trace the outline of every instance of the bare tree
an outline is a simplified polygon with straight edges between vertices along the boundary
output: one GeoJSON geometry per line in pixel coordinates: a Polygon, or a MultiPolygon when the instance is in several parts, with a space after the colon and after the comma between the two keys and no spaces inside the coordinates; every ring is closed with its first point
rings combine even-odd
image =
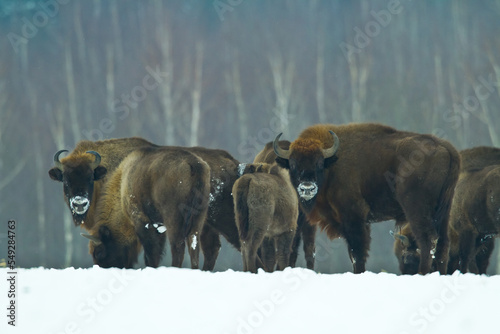
{"type": "Polygon", "coordinates": [[[195,47],[194,83],[192,94],[192,112],[191,127],[190,146],[198,146],[198,132],[201,114],[200,105],[202,89],[203,58],[204,47],[202,41],[197,41],[195,47]]]}

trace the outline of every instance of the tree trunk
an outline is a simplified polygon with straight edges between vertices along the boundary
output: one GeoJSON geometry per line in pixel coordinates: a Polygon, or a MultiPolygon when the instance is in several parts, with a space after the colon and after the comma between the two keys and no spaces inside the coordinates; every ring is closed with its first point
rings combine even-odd
{"type": "Polygon", "coordinates": [[[198,146],[198,132],[200,120],[200,113],[201,115],[200,106],[202,84],[203,46],[202,42],[198,41],[196,44],[195,51],[196,56],[195,57],[194,80],[194,85],[192,93],[192,110],[191,129],[190,146],[198,146]]]}

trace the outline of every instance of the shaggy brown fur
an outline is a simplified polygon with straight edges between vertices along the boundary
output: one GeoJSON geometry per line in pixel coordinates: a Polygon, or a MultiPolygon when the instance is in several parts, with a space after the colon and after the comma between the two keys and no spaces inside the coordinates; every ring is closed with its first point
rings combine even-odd
{"type": "Polygon", "coordinates": [[[162,147],[149,147],[138,149],[125,158],[118,168],[112,175],[98,208],[99,219],[92,231],[92,236],[101,242],[90,241],[90,250],[95,262],[101,266],[128,266],[136,262],[139,249],[136,234],[144,249],[145,264],[156,268],[160,262],[167,236],[169,240],[172,256],[172,266],[180,267],[183,261],[186,240],[191,260],[191,268],[199,268],[199,236],[207,214],[210,185],[210,168],[201,158],[180,148],[162,147]]]}
{"type": "Polygon", "coordinates": [[[95,222],[95,209],[101,195],[101,189],[107,181],[107,176],[116,169],[123,159],[134,150],[140,147],[154,147],[155,145],[141,138],[135,137],[129,138],[113,139],[93,142],[86,140],[80,141],[72,152],[65,157],[60,159],[63,169],[54,167],[49,170],[49,176],[54,180],[62,182],[65,201],[70,209],[70,199],[76,196],[82,196],[86,198],[90,201],[89,209],[83,214],[78,214],[72,211],[72,215],[75,226],[80,226],[88,230],[92,229],[95,222]],[[101,157],[101,163],[94,171],[90,165],[95,161],[96,157],[92,154],[84,153],[88,151],[96,151],[101,157]]]}
{"type": "MultiPolygon", "coordinates": [[[[301,239],[303,239],[303,247],[306,263],[306,267],[309,269],[314,270],[315,238],[317,228],[308,223],[305,215],[299,207],[299,213],[297,223],[297,228],[292,245],[292,251],[290,255],[290,266],[295,267],[298,255],[298,251],[301,239]]],[[[265,146],[256,156],[254,160],[254,164],[262,162],[271,164],[275,163],[277,156],[273,149],[273,142],[269,142],[265,146]]],[[[290,145],[290,141],[279,141],[280,148],[289,149],[290,145]]],[[[265,251],[269,254],[271,250],[265,251]]],[[[265,241],[264,246],[267,244],[265,241]]]]}
{"type": "Polygon", "coordinates": [[[463,163],[463,167],[456,188],[450,216],[450,237],[451,241],[450,256],[450,271],[457,269],[464,273],[468,271],[484,274],[489,263],[489,259],[494,246],[494,239],[500,234],[500,149],[491,147],[477,147],[460,152],[463,163]]]}
{"type": "Polygon", "coordinates": [[[278,163],[282,166],[290,169],[290,177],[295,188],[306,182],[317,186],[317,194],[311,199],[301,197],[300,202],[308,217],[309,221],[325,230],[330,238],[345,237],[355,273],[363,272],[368,254],[370,239],[370,230],[369,223],[393,219],[399,222],[408,221],[421,251],[420,257],[419,272],[423,274],[430,272],[432,262],[431,251],[435,253],[439,270],[442,274],[446,273],[449,243],[447,234],[449,211],[459,171],[460,161],[458,153],[450,143],[433,136],[401,131],[383,125],[370,123],[360,124],[352,124],[343,125],[317,125],[306,128],[291,145],[289,159],[277,158],[278,163]],[[340,146],[335,155],[325,159],[322,150],[333,146],[333,138],[329,131],[333,131],[339,138],[340,146]],[[323,143],[318,147],[316,139],[323,143]]]}
{"type": "Polygon", "coordinates": [[[402,224],[398,224],[400,227],[400,231],[394,234],[395,241],[394,242],[394,252],[398,260],[400,272],[403,274],[413,275],[418,273],[418,271],[420,260],[420,249],[419,249],[413,234],[412,235],[410,224],[406,223],[402,224]]]}
{"type": "Polygon", "coordinates": [[[265,254],[265,250],[269,248],[264,246],[262,255],[265,271],[274,271],[274,262],[277,257],[277,269],[282,270],[289,265],[289,259],[291,247],[297,224],[298,206],[297,198],[290,183],[287,171],[277,166],[262,163],[255,165],[253,169],[247,165],[247,170],[252,170],[256,172],[242,175],[235,183],[232,190],[236,212],[236,223],[241,238],[243,266],[245,271],[256,272],[257,249],[262,245],[264,238],[274,238],[274,247],[268,249],[276,249],[277,254],[265,254]]]}
{"type": "MultiPolygon", "coordinates": [[[[131,152],[140,147],[160,147],[143,139],[135,137],[131,138],[115,139],[94,142],[81,140],[71,154],[61,160],[64,166],[64,173],[55,167],[49,171],[51,178],[62,181],[64,175],[66,203],[70,199],[78,188],[84,188],[81,192],[90,194],[90,209],[83,215],[74,215],[75,225],[86,223],[81,226],[89,230],[93,227],[95,219],[95,209],[109,175],[113,173],[124,158],[131,152]],[[100,167],[106,167],[100,171],[104,178],[97,181],[92,179],[89,165],[95,160],[95,156],[84,152],[91,150],[97,151],[102,158],[100,167]]],[[[231,193],[232,185],[238,176],[237,169],[239,162],[232,157],[228,152],[222,150],[195,147],[191,148],[180,148],[196,154],[209,164],[211,171],[211,199],[206,223],[200,236],[201,247],[204,254],[203,270],[213,270],[221,246],[219,233],[223,235],[236,249],[240,250],[239,238],[234,219],[234,211],[231,193]]]]}
{"type": "Polygon", "coordinates": [[[200,240],[204,258],[203,270],[213,270],[218,256],[221,245],[219,234],[222,234],[230,244],[240,251],[240,241],[234,217],[234,210],[232,194],[232,187],[238,176],[238,168],[239,162],[235,159],[226,151],[217,149],[211,149],[200,147],[183,148],[184,149],[201,157],[210,166],[210,199],[206,222],[201,235],[200,240]]]}

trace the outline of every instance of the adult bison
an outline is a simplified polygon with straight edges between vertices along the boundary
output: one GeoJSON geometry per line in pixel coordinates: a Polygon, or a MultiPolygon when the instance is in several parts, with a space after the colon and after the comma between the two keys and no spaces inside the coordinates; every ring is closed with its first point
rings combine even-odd
{"type": "Polygon", "coordinates": [[[90,251],[96,264],[105,267],[129,267],[137,261],[139,242],[144,249],[145,265],[155,267],[159,265],[167,237],[168,237],[172,255],[172,266],[180,267],[183,261],[186,241],[191,259],[191,268],[198,268],[199,238],[207,214],[210,185],[210,169],[206,162],[195,154],[177,147],[147,147],[138,149],[127,156],[112,175],[103,190],[104,194],[97,207],[97,219],[89,235],[83,235],[90,239],[90,251]]]}
{"type": "MultiPolygon", "coordinates": [[[[82,140],[68,156],[59,160],[59,155],[66,150],[58,151],[54,157],[55,166],[49,170],[49,174],[52,179],[62,182],[66,201],[72,213],[75,224],[89,230],[93,227],[96,216],[95,209],[108,178],[116,169],[123,159],[135,150],[141,147],[160,147],[141,138],[135,137],[131,138],[113,139],[94,142],[82,140]]],[[[240,250],[238,232],[234,220],[233,201],[231,195],[232,186],[238,175],[238,168],[239,162],[227,152],[222,150],[199,147],[183,148],[199,156],[206,161],[210,168],[210,176],[211,192],[207,219],[200,236],[201,247],[204,255],[203,270],[213,270],[221,246],[219,234],[223,235],[236,249],[240,250]]]]}
{"type": "Polygon", "coordinates": [[[450,237],[451,241],[450,256],[450,270],[459,269],[462,273],[469,272],[484,274],[489,263],[489,259],[494,247],[494,239],[500,234],[500,149],[492,147],[477,147],[461,151],[462,167],[456,188],[450,216],[450,237]]]}
{"type": "Polygon", "coordinates": [[[265,271],[273,272],[277,262],[277,269],[282,270],[289,265],[290,252],[297,225],[298,209],[298,203],[296,195],[290,182],[288,172],[274,164],[259,163],[246,166],[244,173],[234,184],[232,191],[234,199],[236,221],[242,246],[241,249],[244,271],[257,272],[257,251],[266,239],[268,243],[267,247],[261,247],[261,256],[265,271]]]}
{"type": "Polygon", "coordinates": [[[449,213],[455,185],[458,177],[460,162],[458,153],[451,144],[433,136],[402,131],[383,125],[370,123],[343,125],[314,125],[304,130],[290,146],[289,150],[282,149],[278,144],[281,133],[275,138],[274,147],[278,164],[289,169],[291,181],[297,191],[302,209],[306,212],[309,222],[322,227],[331,239],[341,237],[345,238],[355,274],[364,271],[370,243],[370,222],[393,219],[397,222],[408,221],[415,236],[420,252],[419,273],[424,274],[431,270],[432,256],[436,257],[438,269],[442,274],[446,273],[449,243],[447,232],[449,213]]]}
{"type": "Polygon", "coordinates": [[[123,159],[133,151],[140,147],[154,147],[157,146],[144,139],[137,137],[128,138],[114,139],[93,142],[86,140],[80,141],[72,152],[65,157],[60,159],[61,154],[69,151],[65,150],[61,150],[55,153],[54,158],[54,162],[55,166],[49,170],[49,174],[50,178],[56,181],[62,182],[65,201],[71,211],[73,220],[75,226],[80,226],[86,229],[91,229],[94,225],[95,209],[101,195],[101,190],[107,179],[107,175],[116,169],[123,159]]]}
{"type": "MultiPolygon", "coordinates": [[[[307,268],[312,270],[314,269],[315,255],[315,237],[317,228],[307,222],[306,216],[299,207],[299,213],[297,221],[297,227],[292,246],[292,250],[290,256],[290,266],[295,267],[298,255],[298,251],[301,239],[303,240],[303,247],[307,268]]],[[[273,142],[269,142],[265,146],[256,156],[253,162],[254,164],[263,162],[266,163],[271,164],[275,163],[277,156],[273,148],[273,142]]],[[[289,149],[290,143],[289,141],[282,140],[277,143],[283,149],[289,149]]]]}

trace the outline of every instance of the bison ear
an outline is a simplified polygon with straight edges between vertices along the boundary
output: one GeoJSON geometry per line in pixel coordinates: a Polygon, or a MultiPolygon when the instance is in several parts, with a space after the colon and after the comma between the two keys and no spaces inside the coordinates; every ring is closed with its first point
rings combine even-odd
{"type": "Polygon", "coordinates": [[[103,225],[99,229],[99,239],[104,242],[109,240],[112,238],[112,234],[109,228],[108,227],[103,225]]]}
{"type": "Polygon", "coordinates": [[[56,167],[54,167],[50,169],[48,173],[49,173],[49,177],[53,180],[61,182],[63,181],[63,175],[62,171],[58,168],[56,167]]]}
{"type": "Polygon", "coordinates": [[[285,159],[278,157],[275,159],[277,163],[280,167],[287,169],[290,169],[289,162],[289,160],[287,159],[285,159]]]}
{"type": "Polygon", "coordinates": [[[334,164],[338,159],[339,158],[335,155],[326,159],[324,159],[324,167],[325,169],[328,168],[334,164]]]}
{"type": "Polygon", "coordinates": [[[107,171],[107,169],[106,168],[102,166],[99,166],[95,168],[94,173],[94,180],[96,181],[102,179],[106,175],[107,171]]]}

